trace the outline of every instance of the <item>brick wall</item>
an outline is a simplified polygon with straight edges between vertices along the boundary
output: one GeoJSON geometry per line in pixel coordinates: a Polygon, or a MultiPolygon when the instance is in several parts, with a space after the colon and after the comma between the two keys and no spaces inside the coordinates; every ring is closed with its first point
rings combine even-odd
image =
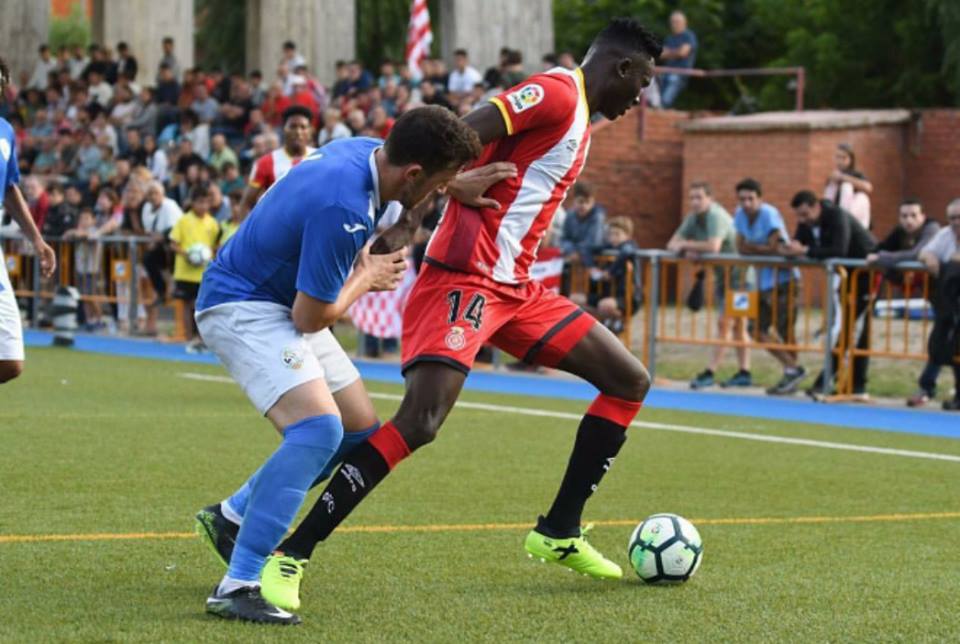
{"type": "Polygon", "coordinates": [[[680,221],[682,192],[683,146],[682,132],[675,124],[690,119],[686,113],[674,111],[647,111],[643,139],[640,139],[641,110],[633,110],[615,122],[605,122],[594,128],[589,156],[582,177],[595,187],[598,202],[607,208],[609,216],[627,215],[634,219],[637,239],[643,247],[656,248],[664,246],[680,221]]]}
{"type": "Polygon", "coordinates": [[[922,110],[906,132],[905,157],[905,195],[920,197],[928,213],[943,224],[947,205],[952,198],[960,197],[960,110],[922,110]]]}
{"type": "Polygon", "coordinates": [[[896,225],[898,204],[904,196],[916,196],[923,200],[929,212],[942,222],[947,202],[960,195],[960,109],[919,111],[911,122],[831,129],[774,129],[758,131],[685,131],[677,125],[690,121],[690,114],[672,111],[647,111],[641,140],[640,111],[635,109],[620,120],[596,126],[583,178],[596,185],[599,200],[613,214],[634,217],[639,245],[646,248],[663,247],[686,210],[684,187],[694,180],[706,180],[712,184],[716,198],[732,213],[735,206],[734,184],[750,175],[764,185],[764,198],[783,212],[791,232],[796,226],[788,203],[795,192],[806,187],[820,194],[833,167],[833,153],[838,142],[852,143],[857,154],[857,165],[873,183],[872,205],[873,231],[880,238],[896,225]]]}

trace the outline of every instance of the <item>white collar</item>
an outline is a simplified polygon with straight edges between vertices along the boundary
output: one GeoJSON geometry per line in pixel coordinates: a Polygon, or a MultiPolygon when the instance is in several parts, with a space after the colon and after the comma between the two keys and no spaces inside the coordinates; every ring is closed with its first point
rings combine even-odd
{"type": "Polygon", "coordinates": [[[382,149],[382,146],[375,149],[371,154],[369,158],[369,163],[372,177],[373,189],[372,195],[374,210],[379,210],[382,205],[380,196],[379,175],[375,155],[378,150],[382,149]]]}

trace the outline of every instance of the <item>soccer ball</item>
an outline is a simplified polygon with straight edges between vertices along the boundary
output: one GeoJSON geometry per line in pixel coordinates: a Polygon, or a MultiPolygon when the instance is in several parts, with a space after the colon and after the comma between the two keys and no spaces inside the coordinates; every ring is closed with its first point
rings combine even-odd
{"type": "Polygon", "coordinates": [[[687,520],[677,515],[664,513],[651,515],[639,524],[630,536],[628,547],[628,556],[635,571],[643,581],[651,584],[662,583],[679,583],[684,582],[694,575],[700,565],[703,555],[702,540],[696,528],[687,520]]]}
{"type": "Polygon", "coordinates": [[[212,251],[209,246],[199,242],[190,246],[186,252],[187,261],[193,266],[197,267],[206,265],[212,258],[212,251]]]}

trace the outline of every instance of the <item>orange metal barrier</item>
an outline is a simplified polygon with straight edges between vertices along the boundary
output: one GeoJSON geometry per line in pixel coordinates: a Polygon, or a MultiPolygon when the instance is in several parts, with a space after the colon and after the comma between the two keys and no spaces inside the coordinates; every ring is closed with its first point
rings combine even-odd
{"type": "Polygon", "coordinates": [[[605,269],[611,266],[617,258],[605,255],[599,255],[594,258],[594,267],[587,267],[579,262],[568,263],[569,289],[569,296],[587,309],[592,314],[599,317],[602,313],[592,303],[606,297],[615,297],[622,283],[624,292],[622,306],[622,329],[619,334],[622,341],[628,348],[632,348],[632,320],[634,315],[635,283],[634,262],[626,262],[623,280],[618,280],[605,273],[605,269]]]}
{"type": "MultiPolygon", "coordinates": [[[[885,358],[922,361],[928,360],[927,341],[933,327],[931,299],[933,294],[932,277],[919,265],[914,264],[892,274],[865,266],[854,267],[845,289],[841,291],[844,318],[842,342],[846,349],[837,374],[837,393],[834,399],[845,400],[852,394],[854,386],[854,361],[859,358],[885,358]],[[864,347],[858,346],[857,340],[863,324],[866,324],[864,347]],[[857,317],[858,308],[867,312],[862,323],[857,317]]],[[[960,364],[960,353],[955,360],[960,364]]]]}
{"type": "MultiPolygon", "coordinates": [[[[59,238],[47,240],[57,254],[58,268],[54,276],[47,279],[41,278],[33,247],[27,242],[18,238],[4,238],[2,242],[9,275],[16,297],[29,299],[31,319],[36,323],[41,317],[44,302],[51,300],[58,286],[73,286],[78,290],[86,319],[92,323],[114,320],[104,307],[115,307],[116,321],[120,331],[129,332],[136,329],[144,301],[153,300],[156,296],[141,267],[143,254],[151,241],[143,238],[112,236],[93,240],[59,238]]],[[[171,339],[179,340],[185,337],[182,320],[182,303],[175,299],[171,304],[174,310],[175,329],[171,339]]],[[[159,304],[166,304],[166,294],[159,294],[163,301],[159,304]]]]}

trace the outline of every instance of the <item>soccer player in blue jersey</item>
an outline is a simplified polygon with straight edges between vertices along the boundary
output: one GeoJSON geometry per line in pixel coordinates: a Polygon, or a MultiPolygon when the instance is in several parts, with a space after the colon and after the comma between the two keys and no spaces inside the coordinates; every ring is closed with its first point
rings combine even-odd
{"type": "Polygon", "coordinates": [[[404,251],[371,256],[368,245],[378,217],[392,201],[409,210],[452,179],[463,166],[478,157],[482,149],[477,134],[443,107],[425,107],[409,111],[398,119],[387,140],[356,138],[334,142],[308,156],[268,190],[204,274],[197,302],[197,321],[201,336],[256,406],[282,434],[281,444],[242,488],[218,508],[207,508],[197,516],[201,533],[217,550],[218,524],[226,518],[240,523],[226,575],[207,600],[207,611],[228,619],[281,624],[300,623],[296,614],[277,608],[261,595],[259,583],[264,563],[280,542],[312,484],[326,475],[326,468],[343,444],[349,449],[376,429],[376,417],[358,373],[328,329],[364,292],[396,288],[405,269],[404,251]]]}
{"type": "MultiPolygon", "coordinates": [[[[14,130],[8,121],[0,117],[0,185],[3,191],[3,208],[19,226],[26,240],[33,244],[40,262],[41,272],[44,277],[51,277],[56,267],[56,256],[51,247],[44,242],[36,226],[23,195],[18,186],[20,176],[15,146],[14,130]]],[[[6,268],[6,263],[0,246],[0,385],[19,376],[23,369],[24,353],[20,314],[6,268]]],[[[9,74],[6,64],[0,58],[0,101],[5,97],[9,74]]]]}

